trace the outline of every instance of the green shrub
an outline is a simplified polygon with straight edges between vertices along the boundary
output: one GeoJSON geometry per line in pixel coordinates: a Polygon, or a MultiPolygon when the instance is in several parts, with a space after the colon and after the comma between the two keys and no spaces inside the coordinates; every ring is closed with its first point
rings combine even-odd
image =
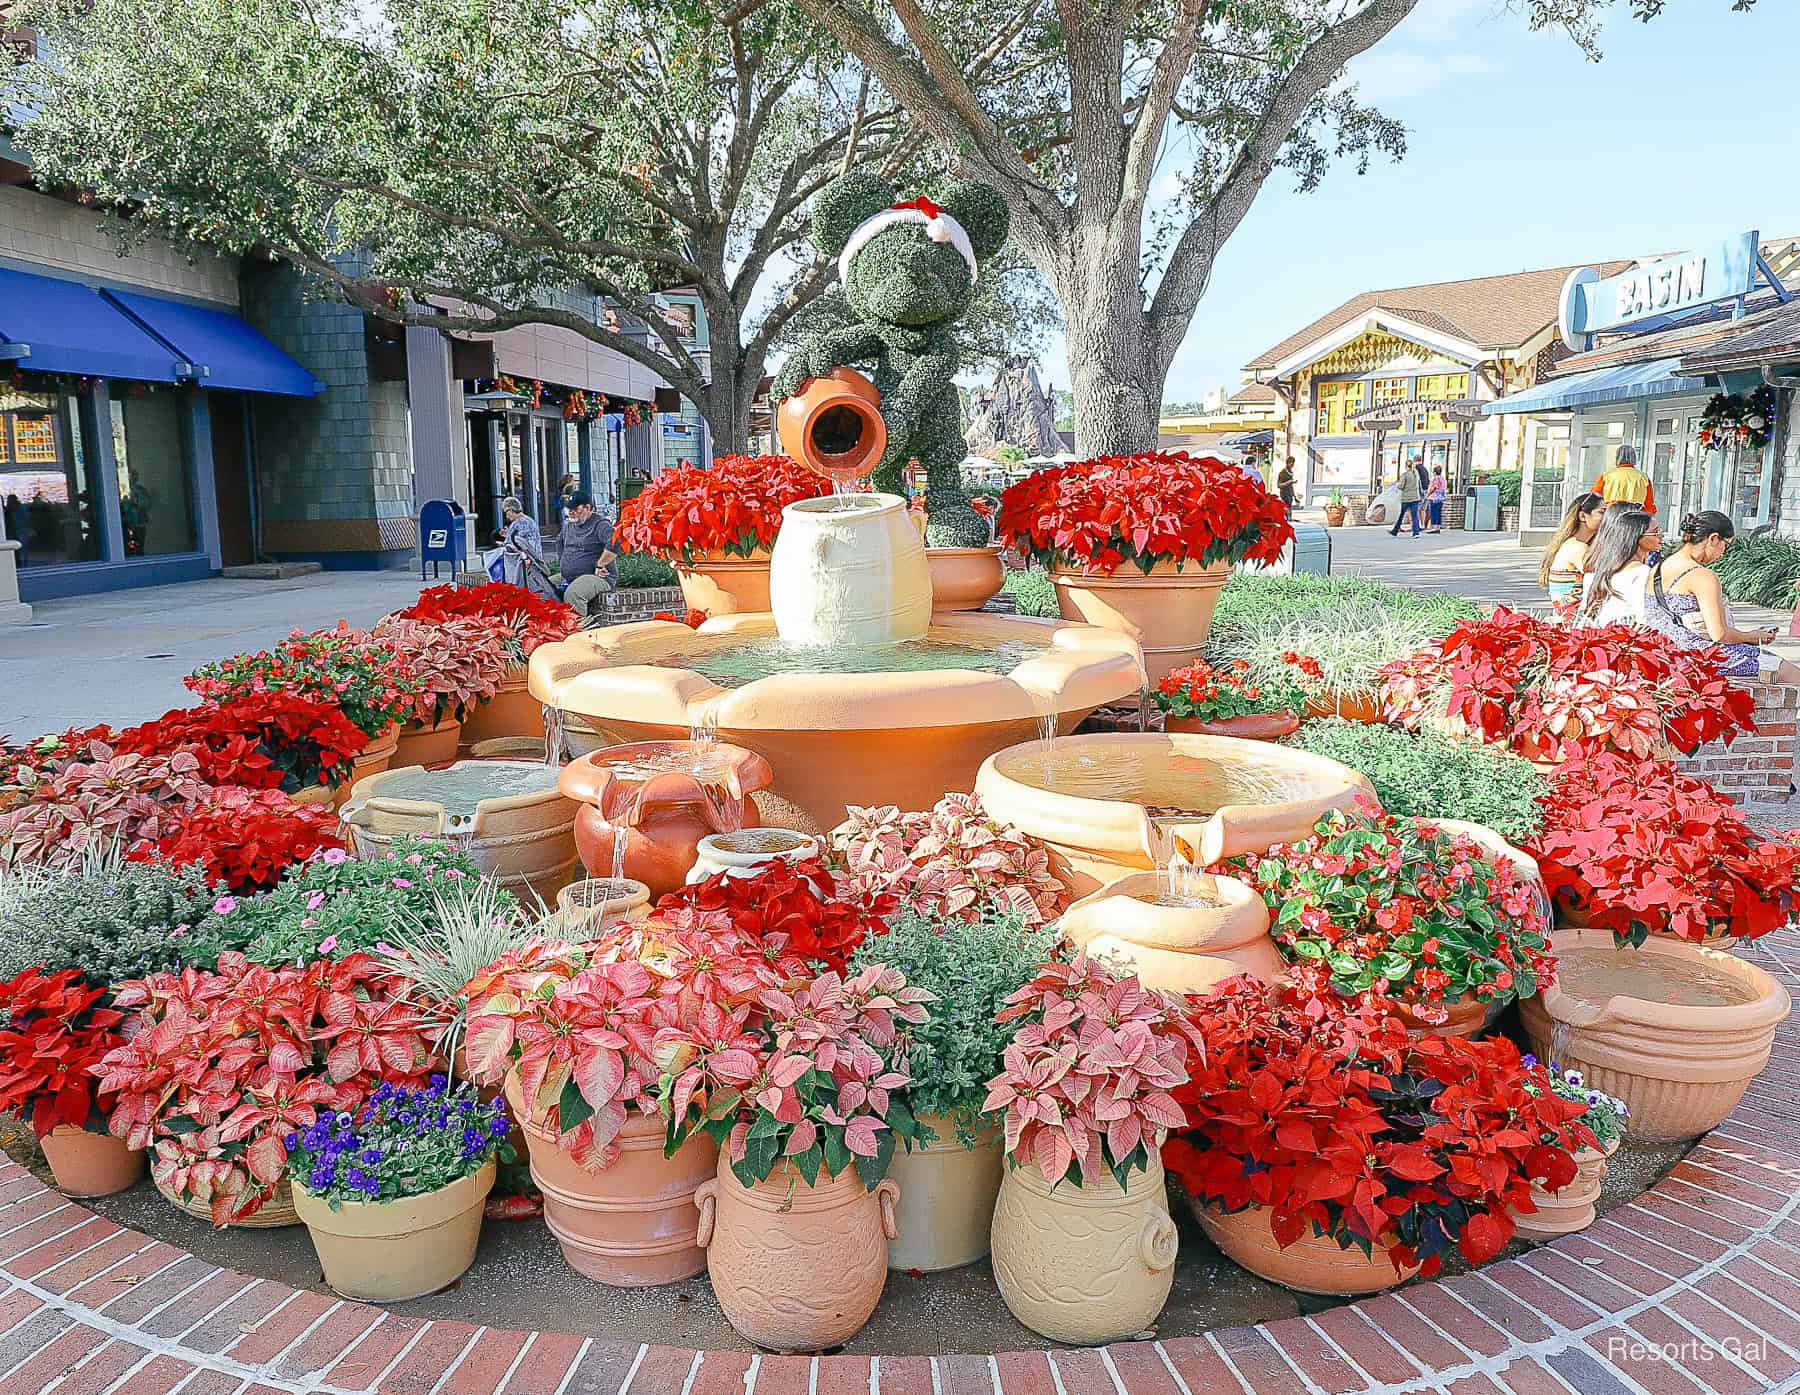
{"type": "Polygon", "coordinates": [[[1504,507],[1519,507],[1521,503],[1523,479],[1523,472],[1519,470],[1493,471],[1482,482],[1499,487],[1499,506],[1504,507]]]}
{"type": "Polygon", "coordinates": [[[1796,600],[1794,585],[1800,578],[1800,544],[1773,534],[1757,537],[1741,536],[1733,540],[1715,569],[1727,598],[1737,602],[1786,610],[1794,607],[1796,600]]]}
{"type": "Polygon", "coordinates": [[[929,1022],[909,1029],[895,1048],[896,1062],[912,1076],[907,1098],[914,1116],[949,1115],[959,1140],[969,1147],[975,1142],[988,1081],[1001,1070],[1003,1053],[1019,1024],[997,1024],[993,1019],[1008,997],[1032,978],[1037,966],[1053,958],[1059,935],[1053,927],[1029,927],[1018,913],[991,911],[977,922],[940,921],[908,915],[896,917],[888,934],[865,941],[851,957],[851,971],[877,962],[900,970],[910,986],[928,988],[938,999],[928,1004],[929,1022]]]}
{"type": "Polygon", "coordinates": [[[1237,573],[1222,590],[1212,624],[1214,636],[1227,636],[1236,631],[1306,618],[1334,627],[1343,608],[1353,605],[1394,615],[1423,617],[1438,635],[1448,634],[1460,620],[1479,617],[1481,606],[1467,598],[1443,593],[1422,593],[1351,575],[1237,573]]]}
{"type": "Polygon", "coordinates": [[[355,952],[374,950],[398,924],[410,923],[433,909],[439,891],[456,882],[479,877],[479,870],[468,854],[441,841],[423,838],[396,838],[388,855],[365,859],[329,854],[298,867],[277,886],[260,895],[234,900],[209,914],[193,933],[190,961],[211,967],[225,951],[241,951],[254,962],[274,966],[321,958],[341,959],[355,952]]]}
{"type": "Polygon", "coordinates": [[[1002,589],[1015,597],[1018,615],[1054,619],[1060,614],[1053,584],[1045,571],[1035,567],[1022,570],[1007,570],[1002,589]]]}
{"type": "Polygon", "coordinates": [[[1548,790],[1548,780],[1530,761],[1498,748],[1464,741],[1431,731],[1412,732],[1332,718],[1306,722],[1287,744],[1340,762],[1368,776],[1382,805],[1391,813],[1433,818],[1455,818],[1487,826],[1515,845],[1530,841],[1540,830],[1544,813],[1536,801],[1548,790]]]}
{"type": "Polygon", "coordinates": [[[643,589],[669,587],[678,584],[676,574],[671,564],[664,560],[647,554],[625,553],[617,557],[618,587],[622,589],[643,589]]]}
{"type": "Polygon", "coordinates": [[[116,845],[89,852],[79,864],[51,873],[24,869],[0,875],[0,977],[9,978],[25,968],[41,965],[50,970],[76,969],[94,986],[106,986],[159,971],[180,969],[189,959],[189,930],[210,913],[217,894],[197,867],[172,868],[160,863],[127,862],[116,845]]]}

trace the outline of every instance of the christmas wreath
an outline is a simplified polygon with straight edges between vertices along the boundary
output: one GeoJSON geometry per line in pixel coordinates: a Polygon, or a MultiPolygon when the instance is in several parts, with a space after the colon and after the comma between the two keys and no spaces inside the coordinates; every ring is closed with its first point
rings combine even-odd
{"type": "Polygon", "coordinates": [[[1767,446],[1773,434],[1775,415],[1775,396],[1773,388],[1764,385],[1746,394],[1715,394],[1709,402],[1701,419],[1699,442],[1703,448],[1738,447],[1760,452],[1767,446]]]}

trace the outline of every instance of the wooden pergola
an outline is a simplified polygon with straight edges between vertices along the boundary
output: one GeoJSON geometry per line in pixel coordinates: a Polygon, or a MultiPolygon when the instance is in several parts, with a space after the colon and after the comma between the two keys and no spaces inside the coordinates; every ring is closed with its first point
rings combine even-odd
{"type": "Polygon", "coordinates": [[[1352,414],[1349,419],[1352,426],[1372,435],[1370,480],[1372,493],[1379,490],[1383,446],[1388,433],[1402,428],[1414,413],[1435,412],[1454,422],[1456,429],[1453,474],[1450,485],[1453,492],[1463,492],[1469,481],[1473,423],[1483,418],[1485,402],[1480,399],[1432,399],[1408,398],[1382,402],[1352,414]]]}

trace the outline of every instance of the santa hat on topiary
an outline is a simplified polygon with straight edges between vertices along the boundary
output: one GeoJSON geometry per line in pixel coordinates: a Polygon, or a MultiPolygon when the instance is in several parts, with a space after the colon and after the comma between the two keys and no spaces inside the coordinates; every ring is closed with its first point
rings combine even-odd
{"type": "Polygon", "coordinates": [[[926,196],[921,196],[898,203],[869,217],[856,226],[843,247],[838,260],[840,280],[847,285],[852,260],[861,250],[889,227],[904,224],[922,224],[931,240],[952,245],[962,255],[973,281],[977,274],[976,252],[968,232],[956,218],[926,196]]]}

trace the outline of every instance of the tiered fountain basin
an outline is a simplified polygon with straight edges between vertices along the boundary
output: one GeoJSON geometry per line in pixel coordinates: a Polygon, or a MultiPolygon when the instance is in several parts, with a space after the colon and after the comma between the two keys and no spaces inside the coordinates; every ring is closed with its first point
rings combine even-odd
{"type": "Polygon", "coordinates": [[[1304,838],[1326,810],[1351,808],[1374,791],[1365,777],[1337,761],[1269,743],[1224,737],[1153,733],[1105,733],[1019,744],[993,754],[982,765],[974,787],[990,814],[1048,844],[1060,875],[1080,897],[1135,873],[1163,867],[1176,855],[1198,865],[1304,838]]]}
{"type": "Polygon", "coordinates": [[[1065,734],[1097,706],[1137,694],[1143,682],[1141,655],[1131,639],[1097,627],[985,614],[934,613],[924,639],[900,644],[809,648],[781,641],[771,614],[716,617],[695,630],[681,624],[653,621],[585,631],[538,649],[531,658],[531,692],[613,743],[687,739],[695,729],[715,730],[719,739],[757,752],[773,766],[776,806],[758,796],[766,819],[817,834],[841,822],[849,804],[885,803],[908,809],[928,808],[947,791],[969,790],[983,761],[996,751],[1035,736],[1051,720],[1065,734]]]}

